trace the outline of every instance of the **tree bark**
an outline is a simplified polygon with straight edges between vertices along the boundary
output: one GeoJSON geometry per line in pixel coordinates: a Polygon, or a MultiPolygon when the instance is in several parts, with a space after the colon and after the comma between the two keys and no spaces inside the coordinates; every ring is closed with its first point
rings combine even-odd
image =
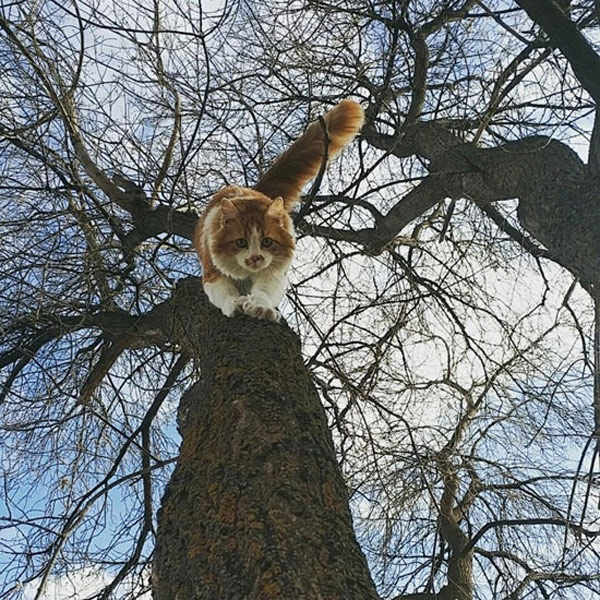
{"type": "Polygon", "coordinates": [[[179,283],[172,302],[172,337],[197,358],[203,377],[182,398],[178,416],[182,441],[180,457],[164,497],[159,519],[153,575],[154,600],[349,599],[378,599],[365,559],[354,536],[345,485],[339,468],[325,414],[309,374],[302,361],[298,339],[285,323],[277,324],[243,316],[227,319],[206,301],[199,280],[189,278],[179,283]]]}
{"type": "Polygon", "coordinates": [[[509,142],[493,148],[485,148],[464,142],[437,123],[419,123],[412,128],[401,145],[394,137],[367,132],[367,138],[375,146],[402,157],[410,151],[429,160],[429,176],[395,205],[388,213],[379,219],[377,231],[368,233],[382,246],[390,241],[414,218],[432,207],[443,197],[472,199],[481,206],[516,197],[519,201],[517,214],[521,226],[534,238],[546,247],[554,259],[579,279],[582,286],[594,295],[600,286],[600,194],[598,180],[586,167],[576,153],[565,144],[544,136],[533,136],[509,142]]]}

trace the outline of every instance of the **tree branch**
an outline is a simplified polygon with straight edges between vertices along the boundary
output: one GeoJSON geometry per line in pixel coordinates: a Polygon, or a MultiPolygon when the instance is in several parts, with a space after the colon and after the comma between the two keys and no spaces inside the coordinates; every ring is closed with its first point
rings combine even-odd
{"type": "Polygon", "coordinates": [[[600,58],[572,20],[565,14],[553,0],[516,0],[516,3],[524,9],[530,17],[534,21],[545,31],[554,45],[559,48],[571,65],[577,78],[583,86],[598,104],[600,100],[600,58]]]}
{"type": "Polygon", "coordinates": [[[532,518],[528,519],[503,519],[485,524],[470,539],[465,551],[473,549],[477,543],[488,530],[501,527],[522,526],[520,525],[531,526],[545,525],[567,527],[579,535],[583,535],[590,538],[595,538],[600,536],[600,531],[589,530],[562,519],[554,518],[532,518]]]}

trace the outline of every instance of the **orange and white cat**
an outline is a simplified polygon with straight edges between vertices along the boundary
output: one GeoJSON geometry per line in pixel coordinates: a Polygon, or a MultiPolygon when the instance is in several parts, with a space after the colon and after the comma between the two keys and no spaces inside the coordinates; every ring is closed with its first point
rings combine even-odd
{"type": "MultiPolygon", "coordinates": [[[[229,317],[242,312],[257,318],[278,321],[280,316],[277,307],[284,295],[287,281],[287,270],[291,262],[295,247],[295,237],[290,210],[299,199],[302,187],[318,173],[325,153],[323,126],[316,120],[269,169],[254,188],[229,186],[221,190],[212,198],[199,220],[194,237],[194,243],[203,268],[203,287],[210,301],[229,317]]],[[[360,104],[350,100],[344,100],[323,116],[329,138],[327,158],[335,156],[352,140],[363,124],[364,114],[360,104]]]]}

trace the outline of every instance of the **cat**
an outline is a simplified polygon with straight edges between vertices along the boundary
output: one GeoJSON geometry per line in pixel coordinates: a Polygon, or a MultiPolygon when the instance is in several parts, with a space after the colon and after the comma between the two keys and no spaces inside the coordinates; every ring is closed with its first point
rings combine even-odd
{"type": "MultiPolygon", "coordinates": [[[[295,235],[290,212],[295,203],[299,201],[302,187],[318,173],[325,155],[324,130],[320,121],[314,121],[307,129],[274,163],[253,188],[231,186],[223,188],[208,203],[197,224],[193,241],[203,268],[203,288],[209,300],[228,318],[239,312],[261,319],[278,321],[280,317],[277,307],[284,295],[287,281],[287,271],[295,251],[295,235]]],[[[354,101],[343,100],[322,117],[328,134],[327,159],[332,158],[350,143],[363,124],[364,116],[362,107],[354,101]]]]}

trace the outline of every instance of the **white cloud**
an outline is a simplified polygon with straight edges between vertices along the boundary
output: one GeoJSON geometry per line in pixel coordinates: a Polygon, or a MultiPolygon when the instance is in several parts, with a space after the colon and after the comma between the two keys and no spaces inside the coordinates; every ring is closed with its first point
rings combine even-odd
{"type": "MultiPolygon", "coordinates": [[[[51,576],[46,584],[44,592],[38,600],[85,600],[94,595],[111,582],[112,576],[105,571],[100,569],[84,568],[69,575],[51,576]]],[[[22,600],[34,600],[41,582],[39,578],[24,585],[22,600]]],[[[120,585],[112,597],[121,598],[130,597],[120,585]]],[[[137,597],[141,600],[151,600],[150,592],[137,597]]]]}

